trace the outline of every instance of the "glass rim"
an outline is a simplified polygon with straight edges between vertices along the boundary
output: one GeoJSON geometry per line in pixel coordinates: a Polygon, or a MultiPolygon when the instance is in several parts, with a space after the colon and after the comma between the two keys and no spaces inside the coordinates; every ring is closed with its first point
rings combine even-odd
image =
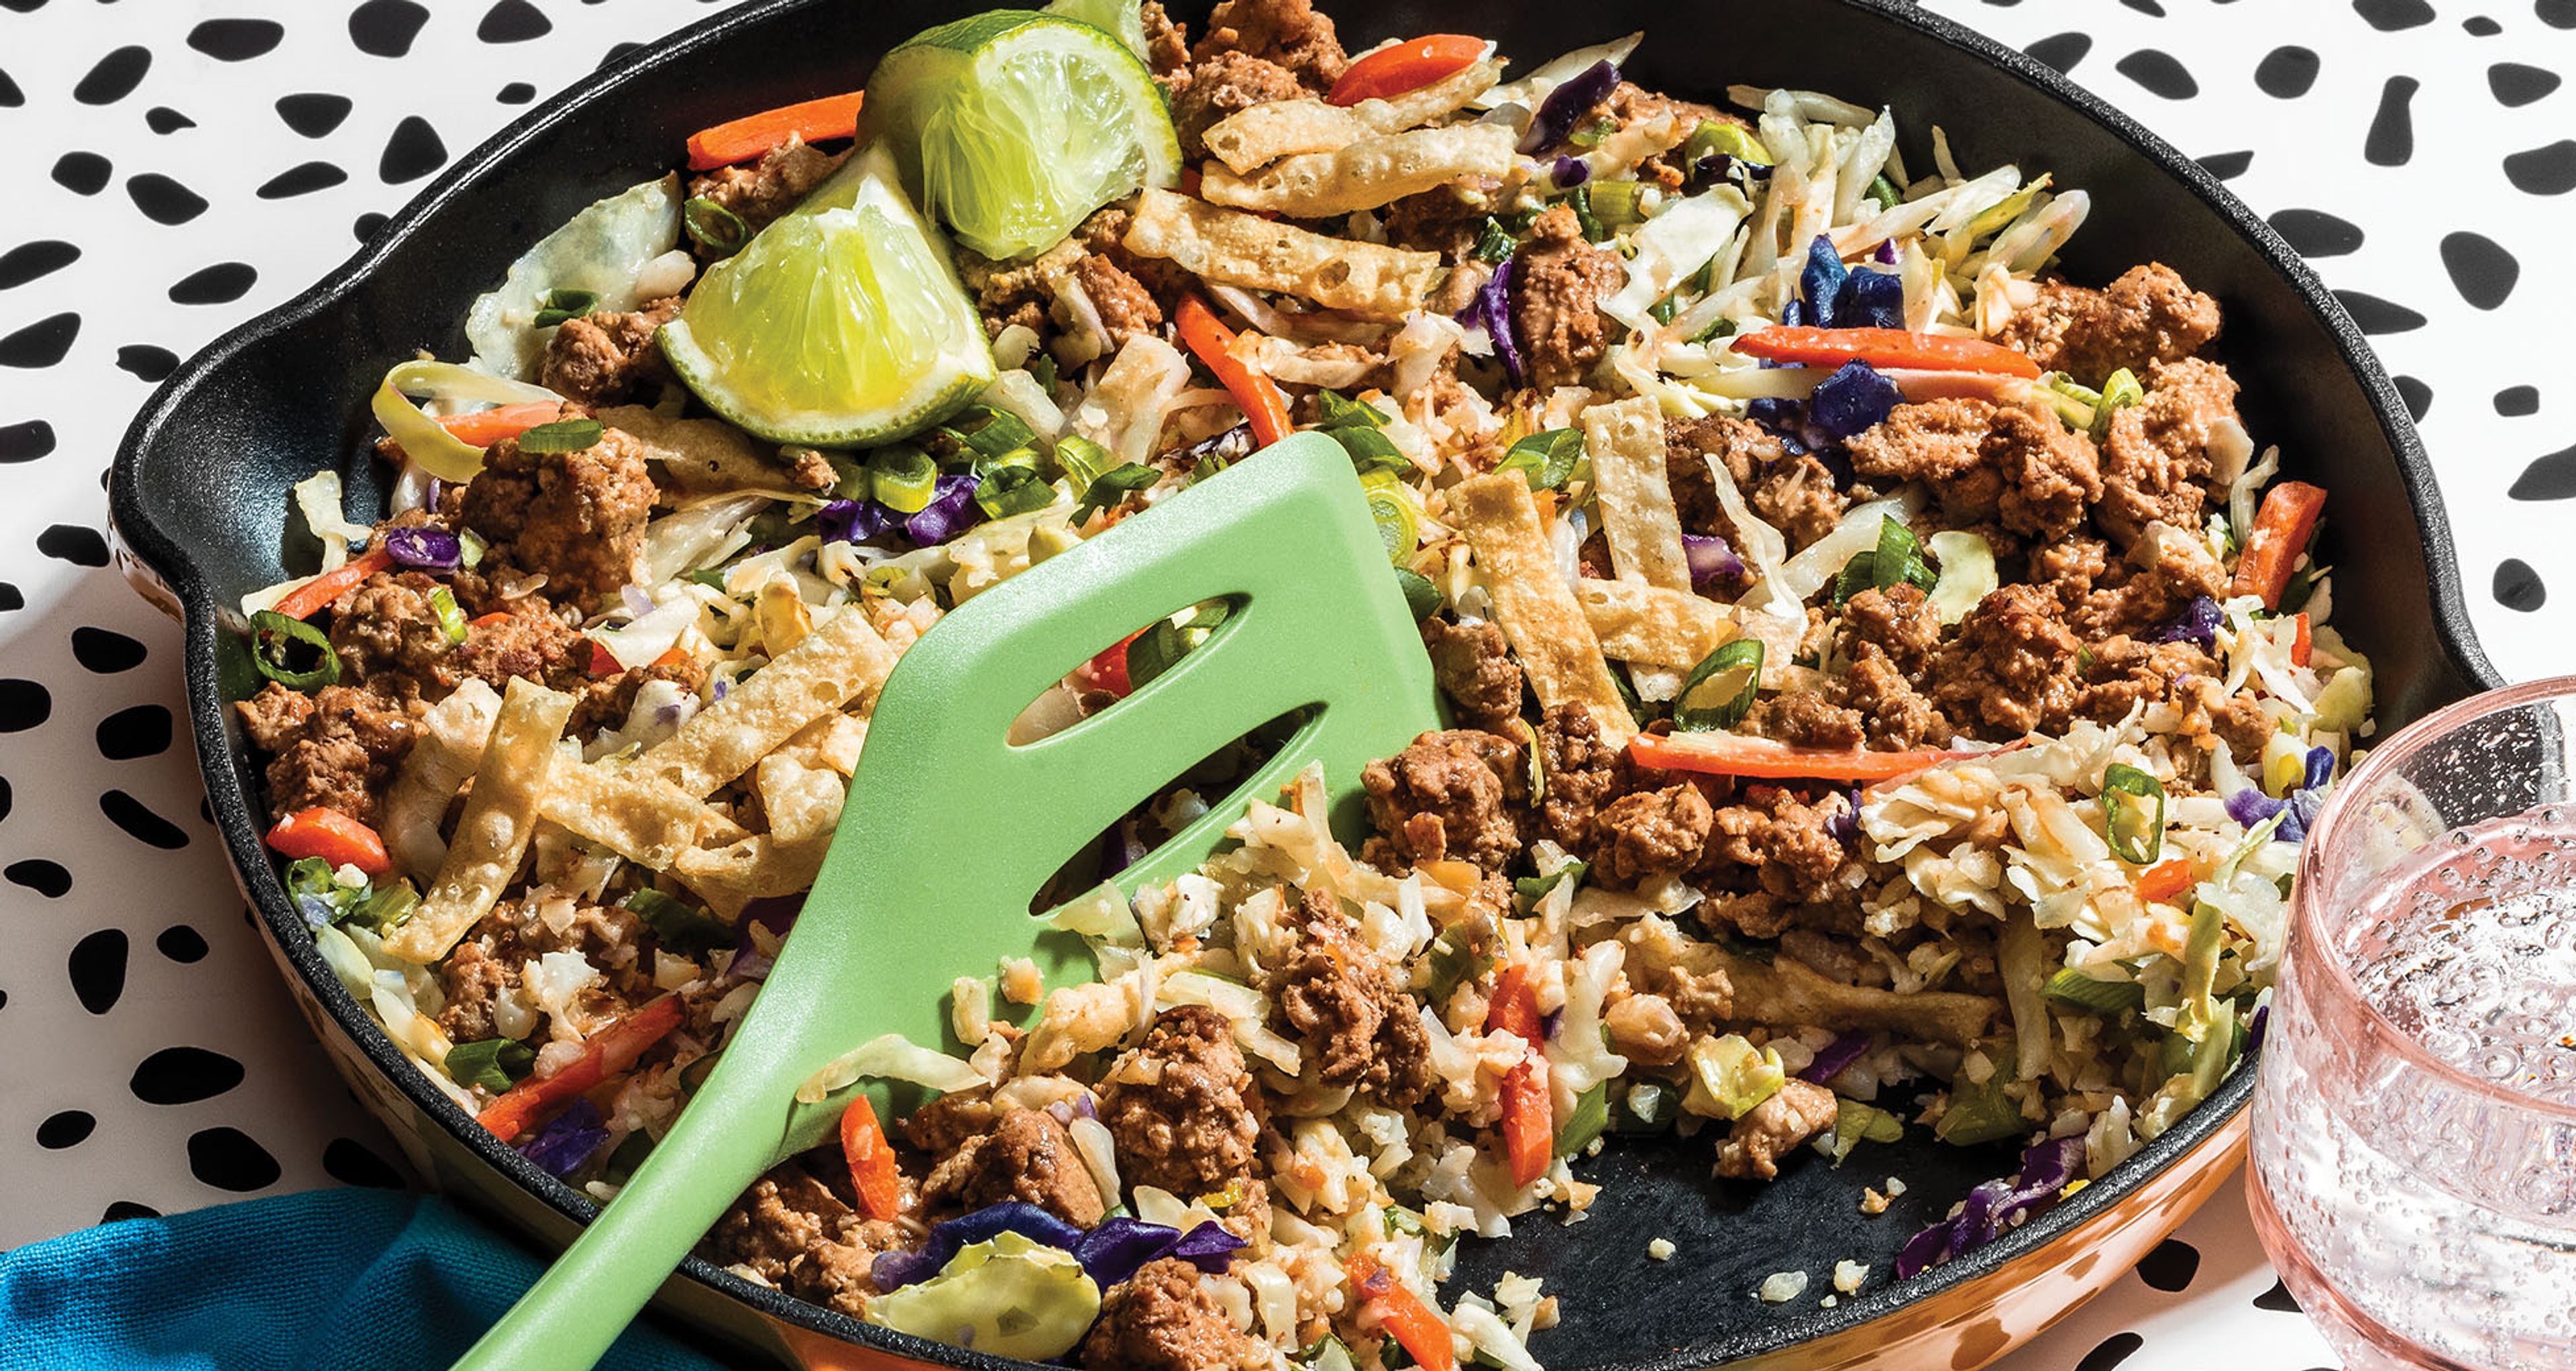
{"type": "MultiPolygon", "coordinates": [[[[2342,827],[2346,795],[2359,793],[2397,763],[2465,724],[2542,700],[2560,698],[2576,701],[2576,675],[2561,675],[2477,693],[2418,718],[2380,743],[2334,787],[2310,832],[2298,864],[2298,892],[2293,901],[2293,943],[2332,949],[2322,926],[2323,857],[2342,827]]],[[[2383,1031],[2397,1055],[2456,1089],[2493,1100],[2514,1109],[2576,1124],[2576,1104],[2546,1099],[2472,1074],[2428,1051],[2417,1036],[2396,1025],[2361,990],[2346,956],[2336,952],[2321,957],[2331,991],[2353,1004],[2383,1031]]]]}

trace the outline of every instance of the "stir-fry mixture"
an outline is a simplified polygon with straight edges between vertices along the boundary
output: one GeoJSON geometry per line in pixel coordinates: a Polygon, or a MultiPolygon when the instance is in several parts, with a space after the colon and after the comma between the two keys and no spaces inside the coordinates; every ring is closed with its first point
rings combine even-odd
{"type": "MultiPolygon", "coordinates": [[[[1457,1239],[1583,1217],[1586,1159],[1630,1133],[1701,1139],[1718,1187],[1849,1161],[1885,1175],[1911,1146],[1991,1147],[1999,1174],[1881,1270],[1837,1269],[1842,1296],[1948,1261],[2113,1168],[2213,1091],[2259,1032],[2304,826],[2371,726],[2370,666],[2329,627],[2330,577],[2307,556],[2325,492],[2275,475],[2239,420],[2215,302],[2157,263],[2081,285],[2053,266],[2089,203],[2039,170],[1960,167],[1943,132],[1817,93],[1732,87],[1706,105],[1631,82],[1632,37],[1524,67],[1476,37],[1437,34],[1352,53],[1308,0],[1228,0],[1192,35],[1148,1],[1086,0],[1067,14],[996,13],[927,33],[885,59],[865,92],[754,116],[690,140],[689,167],[595,204],[530,250],[465,322],[472,358],[396,365],[375,402],[396,492],[387,518],[351,521],[331,471],[294,492],[324,569],[245,602],[248,651],[269,682],[239,710],[262,759],[287,886],[327,959],[432,1082],[543,1168],[606,1198],[668,1127],[751,1004],[828,846],[879,687],[906,647],[974,594],[1301,429],[1329,433],[1356,464],[1456,724],[1365,769],[1370,838],[1349,848],[1326,825],[1320,774],[1253,805],[1203,871],[1139,890],[1113,874],[1223,793],[1179,781],[1071,867],[1056,922],[1093,940],[1098,980],[1047,985],[1029,964],[958,968],[948,1043],[872,1042],[810,1088],[892,1077],[941,1093],[900,1121],[851,1105],[837,1140],[761,1179],[702,1245],[709,1261],[852,1316],[988,1351],[1108,1368],[1530,1366],[1556,1311],[1537,1279],[1442,1290],[1457,1239]]],[[[1110,646],[1022,717],[1031,738],[1105,709],[1207,636],[1214,604],[1110,646]]]]}

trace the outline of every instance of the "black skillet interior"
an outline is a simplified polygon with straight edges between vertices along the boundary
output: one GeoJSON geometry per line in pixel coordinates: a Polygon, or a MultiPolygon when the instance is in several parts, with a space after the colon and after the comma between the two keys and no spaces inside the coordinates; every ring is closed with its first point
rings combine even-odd
{"type": "MultiPolygon", "coordinates": [[[[365,400],[390,364],[420,348],[458,358],[464,309],[525,247],[587,203],[671,166],[686,133],[722,118],[857,85],[879,53],[927,22],[969,11],[962,0],[927,7],[782,0],[730,12],[611,66],[474,151],[316,290],[216,343],[168,381],[130,431],[111,484],[117,531],[183,600],[193,727],[219,825],[261,911],[318,996],[411,1099],[494,1166],[565,1214],[586,1218],[591,1204],[502,1146],[415,1077],[313,953],[258,843],[256,779],[224,702],[239,650],[217,628],[218,609],[284,574],[287,487],[319,467],[341,465],[360,510],[383,496],[365,400]]],[[[2096,283],[2137,262],[2162,259],[2226,306],[2221,351],[2244,385],[2243,408],[2258,442],[2280,442],[2287,470],[2331,489],[2327,557],[2338,565],[2337,624],[2377,665],[2383,730],[2498,679],[2469,635],[2447,532],[2425,459],[2396,394],[2355,329],[2283,243],[2190,161],[2037,63],[1891,0],[1790,0],[1717,6],[1684,18],[1656,0],[1492,7],[1401,0],[1362,10],[1328,4],[1354,49],[1388,36],[1437,31],[1483,32],[1525,63],[1639,28],[1648,34],[1628,70],[1644,86],[1719,101],[1728,83],[1809,88],[1897,110],[1909,166],[1929,166],[1929,127],[1943,125],[1963,167],[2013,162],[2093,195],[2093,215],[2065,254],[2068,275],[2096,283]]],[[[1565,1317],[1535,1350],[1558,1369],[1707,1366],[1848,1327],[2044,1245],[2210,1135],[2246,1100],[2253,1072],[2240,1070],[2207,1105],[2106,1179],[1979,1254],[1898,1286],[1885,1278],[1901,1241],[1979,1181],[2012,1169],[2011,1150],[1866,1145],[1839,1171],[1803,1153],[1777,1184],[1755,1187],[1710,1180],[1708,1143],[1620,1146],[1577,1169],[1607,1187],[1583,1224],[1533,1216],[1512,1240],[1467,1244],[1462,1288],[1485,1289],[1506,1268],[1543,1277],[1565,1317]],[[1774,1306],[1750,1298],[1766,1274],[1795,1268],[1821,1275],[1845,1258],[1872,1266],[1872,1288],[1830,1310],[1808,1298],[1774,1306]],[[1885,1217],[1861,1217],[1858,1192],[1894,1173],[1909,1189],[1885,1217]],[[1644,1254],[1659,1236],[1681,1255],[1658,1264],[1644,1254]]],[[[886,1335],[692,1262],[691,1273],[758,1309],[822,1330],[963,1366],[1001,1362],[886,1335]]]]}

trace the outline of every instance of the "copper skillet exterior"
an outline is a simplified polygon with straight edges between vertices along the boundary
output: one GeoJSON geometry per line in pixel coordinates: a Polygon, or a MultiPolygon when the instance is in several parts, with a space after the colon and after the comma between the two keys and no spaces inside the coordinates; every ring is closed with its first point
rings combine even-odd
{"type": "MultiPolygon", "coordinates": [[[[110,488],[120,554],[140,589],[183,621],[193,734],[230,860],[299,1005],[353,1089],[388,1126],[419,1173],[550,1250],[566,1242],[591,1205],[499,1144],[412,1072],[316,956],[258,843],[256,780],[227,712],[220,605],[280,574],[283,489],[319,464],[345,458],[357,500],[381,493],[363,456],[363,399],[389,360],[426,344],[452,356],[463,303],[544,229],[666,159],[687,131],[747,109],[847,88],[879,50],[922,24],[974,5],[855,7],[842,0],[765,0],[719,16],[610,65],[460,161],[358,256],[304,296],[218,342],[167,381],[128,434],[110,488]]],[[[2259,435],[2284,442],[2289,468],[2333,489],[2339,618],[2380,668],[2383,728],[2498,680],[2468,635],[2438,495],[2399,398],[2350,321],[2280,240],[2196,166],[2050,70],[1894,0],[1782,0],[1689,25],[1652,0],[1484,10],[1427,0],[1398,0],[1346,16],[1354,37],[1464,29],[1498,35],[1512,54],[1538,57],[1640,26],[1651,36],[1633,63],[1642,82],[1688,92],[1730,79],[1828,89],[1944,117],[1964,160],[2018,160],[2095,191],[2097,209],[2067,270],[2088,279],[2158,256],[2219,295],[2231,313],[2227,358],[2246,374],[2249,418],[2259,435]]],[[[2240,1071],[2194,1115],[2117,1172],[1980,1253],[1787,1328],[1693,1327],[1694,1310],[1634,1312],[1673,1327],[1675,1346],[1590,1361],[1602,1371],[1669,1371],[1692,1365],[1963,1367],[1984,1365],[2114,1279],[2223,1181],[2237,1159],[2252,1072],[2240,1071]]],[[[1013,1365],[862,1326],[693,1262],[663,1289],[661,1313],[728,1352],[812,1367],[1013,1365]]],[[[1627,1290],[1566,1286],[1616,1318],[1627,1290]]]]}

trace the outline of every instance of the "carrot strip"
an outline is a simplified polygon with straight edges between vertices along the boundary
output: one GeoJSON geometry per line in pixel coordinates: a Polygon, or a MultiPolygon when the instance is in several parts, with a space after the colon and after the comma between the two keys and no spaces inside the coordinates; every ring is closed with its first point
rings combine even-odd
{"type": "Polygon", "coordinates": [[[2153,902],[2170,902],[2193,886],[2192,869],[2189,858],[2174,858],[2151,868],[2141,874],[2135,884],[2136,891],[2141,898],[2153,902]]]}
{"type": "Polygon", "coordinates": [[[1629,743],[1634,760],[1643,765],[1660,769],[1764,779],[1817,779],[1881,783],[1913,775],[1947,761],[1986,754],[1973,751],[1916,750],[1908,751],[1849,751],[1797,747],[1768,739],[1721,732],[1695,732],[1670,735],[1639,733],[1629,743]]]}
{"type": "Polygon", "coordinates": [[[1457,1371],[1455,1350],[1446,1321],[1409,1288],[1395,1279],[1393,1273],[1372,1254],[1363,1252],[1351,1257],[1345,1270],[1348,1281],[1366,1309],[1425,1371],[1457,1371]]]}
{"type": "Polygon", "coordinates": [[[1350,106],[1368,99],[1382,99],[1426,86],[1456,73],[1483,57],[1487,44],[1483,38],[1456,34],[1434,34],[1381,48],[1353,61],[1333,86],[1327,98],[1335,106],[1350,106]]]}
{"type": "Polygon", "coordinates": [[[850,92],[773,109],[720,124],[693,134],[686,142],[691,170],[702,171],[758,158],[793,137],[807,143],[854,137],[864,92],[850,92]]]}
{"type": "Polygon", "coordinates": [[[685,1009],[677,994],[667,994],[604,1028],[584,1043],[582,1055],[551,1076],[525,1079],[478,1113],[476,1121],[505,1142],[516,1139],[548,1107],[589,1091],[613,1073],[628,1070],[643,1053],[680,1025],[685,1009]]]}
{"type": "Polygon", "coordinates": [[[391,554],[379,545],[333,571],[320,574],[300,584],[280,598],[272,608],[276,612],[292,619],[305,620],[374,574],[393,565],[391,554]]]}
{"type": "Polygon", "coordinates": [[[2021,352],[1979,339],[1874,328],[1821,328],[1801,326],[1772,326],[1732,339],[1734,351],[1759,358],[1810,365],[1840,365],[1856,359],[1877,367],[1924,370],[1989,372],[2036,378],[2041,372],[2035,361],[2021,352]]]}
{"type": "Polygon", "coordinates": [[[2275,608],[2286,589],[2296,563],[2314,532],[2327,493],[2320,488],[2303,482],[2287,481],[2274,486],[2263,499],[2233,577],[2229,596],[2256,594],[2266,608],[2275,608]]]}
{"type": "Polygon", "coordinates": [[[1286,397],[1274,381],[1234,356],[1230,350],[1236,334],[1218,318],[1204,299],[1194,293],[1182,296],[1176,311],[1177,332],[1186,346],[1221,382],[1245,414],[1257,444],[1266,447],[1286,436],[1292,429],[1286,397]]]}
{"type": "Polygon", "coordinates": [[[900,1192],[897,1162],[887,1137],[866,1095],[853,1095],[840,1120],[839,1133],[854,1188],[869,1218],[889,1222],[900,1215],[900,1192]]]}
{"type": "Polygon", "coordinates": [[[2305,667],[2311,664],[2313,649],[2312,624],[2308,614],[2301,612],[2295,616],[2294,636],[2290,656],[2294,666],[2305,667]]]}
{"type": "Polygon", "coordinates": [[[1528,1044],[1524,1057],[1505,1077],[1502,1090],[1502,1129],[1515,1186],[1527,1187],[1546,1173],[1553,1151],[1553,1107],[1543,1052],[1544,1033],[1525,965],[1515,963],[1499,971],[1486,1022],[1486,1030],[1510,1032],[1528,1044]]]}
{"type": "Polygon", "coordinates": [[[292,859],[318,857],[335,868],[350,864],[371,877],[384,875],[392,869],[386,845],[374,829],[341,811],[318,805],[292,813],[279,820],[264,838],[270,848],[292,859]]]}
{"type": "Polygon", "coordinates": [[[562,406],[550,401],[498,407],[464,414],[437,417],[435,421],[452,436],[472,446],[486,447],[562,417],[562,406]]]}

